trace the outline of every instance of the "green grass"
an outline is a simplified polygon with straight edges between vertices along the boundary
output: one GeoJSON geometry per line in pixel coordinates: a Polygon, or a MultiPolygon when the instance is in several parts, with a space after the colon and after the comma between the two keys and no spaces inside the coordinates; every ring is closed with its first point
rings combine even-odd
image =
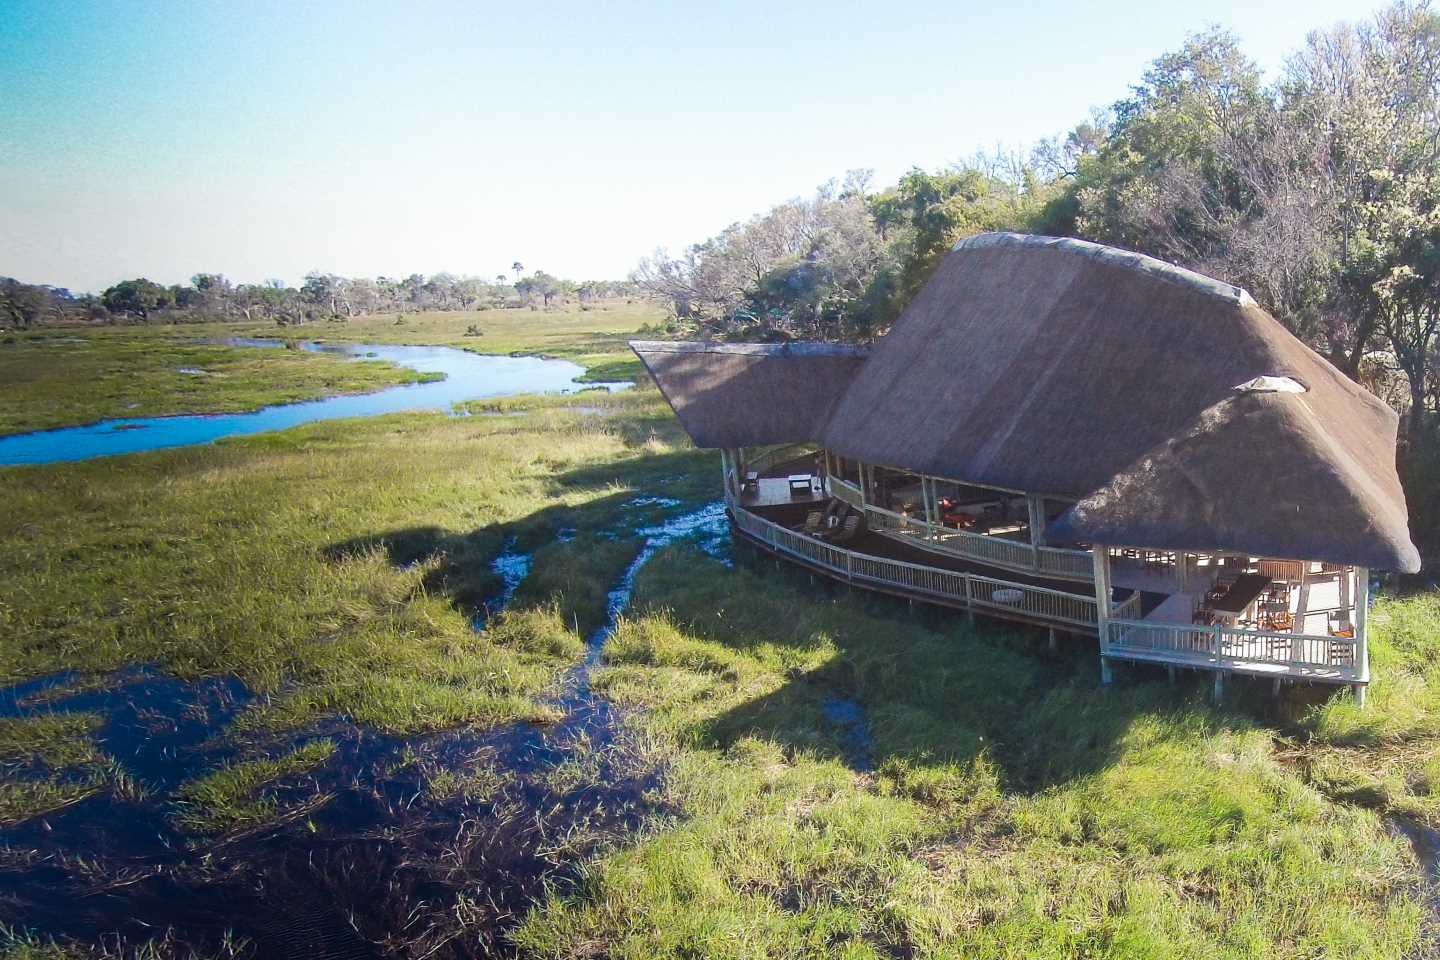
{"type": "MultiPolygon", "coordinates": [[[[0,343],[0,382],[6,383],[6,402],[0,409],[0,435],[119,418],[245,411],[271,404],[292,402],[336,394],[356,393],[432,378],[381,360],[354,361],[333,355],[293,350],[196,344],[150,335],[141,337],[110,331],[105,335],[72,336],[65,332],[26,336],[13,343],[0,343]]],[[[188,328],[173,329],[175,337],[193,338],[199,334],[188,328]]]]}
{"type": "Polygon", "coordinates": [[[354,361],[332,355],[300,351],[199,344],[195,340],[231,337],[274,337],[407,344],[441,344],[488,354],[526,353],[569,359],[587,368],[583,381],[629,381],[641,374],[640,364],[625,344],[628,337],[663,318],[664,310],[645,302],[606,301],[583,309],[574,304],[549,310],[512,309],[386,314],[284,327],[253,322],[97,327],[60,327],[13,335],[0,344],[0,383],[6,383],[6,403],[0,410],[0,435],[117,418],[246,411],[267,405],[370,390],[429,377],[383,361],[354,361]],[[180,368],[197,368],[204,374],[182,373],[180,368]],[[479,337],[466,334],[472,327],[483,331],[479,337]]]}
{"type": "MultiPolygon", "coordinates": [[[[101,672],[134,662],[154,662],[185,676],[233,672],[267,696],[241,722],[256,728],[299,727],[323,715],[340,714],[388,732],[407,732],[551,715],[542,701],[555,678],[581,651],[578,634],[604,617],[604,593],[639,547],[624,534],[635,513],[625,504],[636,488],[661,476],[689,476],[704,458],[685,448],[657,392],[547,399],[523,419],[415,414],[326,423],[208,446],[85,463],[0,470],[0,581],[0,677],[14,680],[69,668],[101,672]],[[489,564],[510,534],[542,561],[513,612],[477,635],[470,619],[501,587],[489,564]],[[553,542],[564,527],[618,531],[618,541],[553,542]],[[576,405],[614,412],[606,417],[576,412],[576,405]]],[[[677,497],[709,491],[700,483],[674,483],[677,497]]]]}
{"type": "MultiPolygon", "coordinates": [[[[309,772],[329,760],[337,747],[332,739],[319,739],[305,744],[278,757],[243,761],[226,764],[180,787],[175,794],[177,808],[175,819],[185,829],[200,833],[221,833],[268,824],[287,812],[269,789],[279,781],[309,772]]],[[[308,810],[322,797],[314,796],[299,806],[308,810]]]]}
{"type": "Polygon", "coordinates": [[[0,825],[10,825],[66,806],[102,790],[110,780],[107,759],[95,743],[94,734],[102,719],[93,713],[61,714],[42,714],[16,718],[0,718],[0,825]]]}
{"type": "Polygon", "coordinates": [[[592,864],[578,893],[553,897],[528,918],[518,937],[526,955],[569,958],[601,944],[610,956],[839,956],[1082,957],[1404,957],[1420,933],[1415,864],[1373,811],[1326,794],[1284,761],[1276,733],[1246,714],[1213,707],[1195,686],[1136,681],[1105,692],[1096,687],[1092,650],[1050,660],[1035,641],[995,629],[968,632],[956,618],[911,619],[895,606],[816,595],[800,576],[776,578],[768,566],[729,574],[693,550],[672,550],[642,573],[638,608],[610,641],[597,685],[617,700],[643,706],[645,729],[671,746],[670,800],[683,811],[677,824],[592,864]],[[822,704],[833,695],[856,699],[869,718],[873,772],[854,769],[840,728],[826,720],[822,704]]]}

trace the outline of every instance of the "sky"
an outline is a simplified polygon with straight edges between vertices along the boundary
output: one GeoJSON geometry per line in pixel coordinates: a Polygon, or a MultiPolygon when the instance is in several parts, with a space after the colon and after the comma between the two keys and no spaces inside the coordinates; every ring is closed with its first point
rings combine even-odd
{"type": "Polygon", "coordinates": [[[487,4],[476,2],[93,2],[0,0],[0,275],[91,292],[136,275],[171,284],[210,271],[247,283],[275,277],[296,285],[310,269],[365,277],[446,271],[493,278],[514,263],[577,279],[621,278],[658,246],[676,251],[854,168],[872,168],[878,186],[917,166],[936,170],[993,147],[1018,148],[1063,131],[1126,94],[1150,62],[1211,23],[1235,31],[1247,53],[1273,76],[1310,30],[1370,16],[1379,3],[1332,0],[1204,0],[1147,7],[1113,2],[926,3],[752,2],[690,4],[657,0],[487,4]]]}

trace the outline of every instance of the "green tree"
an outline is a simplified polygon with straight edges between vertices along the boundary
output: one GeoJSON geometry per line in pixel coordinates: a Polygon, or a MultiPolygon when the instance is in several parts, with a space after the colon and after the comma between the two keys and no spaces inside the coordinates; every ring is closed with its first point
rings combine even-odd
{"type": "Polygon", "coordinates": [[[170,290],[145,278],[138,278],[120,282],[103,292],[101,298],[103,304],[110,312],[137,316],[148,321],[152,313],[174,306],[174,297],[170,290]]]}

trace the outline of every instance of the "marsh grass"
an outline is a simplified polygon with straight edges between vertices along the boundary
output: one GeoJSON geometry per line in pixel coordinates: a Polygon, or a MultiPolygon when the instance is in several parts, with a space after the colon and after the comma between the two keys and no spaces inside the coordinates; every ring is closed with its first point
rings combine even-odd
{"type": "Polygon", "coordinates": [[[0,826],[16,823],[75,803],[103,789],[111,779],[109,762],[96,743],[94,735],[102,719],[93,713],[55,714],[42,713],[24,717],[0,718],[0,826]]]}
{"type": "Polygon", "coordinates": [[[0,497],[11,507],[0,516],[0,578],[8,585],[0,606],[0,675],[14,680],[69,669],[102,673],[133,662],[154,663],[184,676],[234,673],[262,695],[241,726],[294,729],[330,713],[396,733],[553,716],[541,695],[583,648],[576,632],[602,620],[606,591],[638,547],[625,538],[636,517],[625,501],[631,490],[660,476],[689,476],[698,455],[685,449],[656,391],[637,391],[637,398],[570,398],[571,405],[613,404],[616,416],[591,416],[558,402],[519,421],[412,414],[321,424],[198,448],[137,455],[117,461],[0,470],[0,497]],[[514,616],[496,618],[478,636],[471,623],[501,586],[490,565],[509,535],[541,557],[532,583],[516,597],[514,616]],[[615,531],[615,540],[553,542],[566,527],[615,531]]]}
{"type": "Polygon", "coordinates": [[[176,339],[128,337],[114,333],[102,338],[34,335],[0,346],[0,382],[6,383],[6,403],[0,410],[0,434],[30,431],[116,418],[247,411],[270,405],[373,390],[433,378],[382,360],[355,360],[322,353],[193,343],[194,330],[176,329],[176,339]]]}
{"type": "Polygon", "coordinates": [[[116,935],[96,944],[65,943],[19,928],[0,924],[0,960],[232,960],[253,955],[253,944],[244,938],[227,933],[214,949],[198,952],[186,946],[176,943],[172,932],[166,930],[154,938],[136,943],[116,935]]]}
{"type": "MultiPolygon", "coordinates": [[[[286,813],[271,789],[280,781],[308,773],[327,761],[335,753],[336,745],[332,739],[325,738],[311,741],[275,758],[264,758],[228,763],[181,786],[175,793],[176,811],[173,818],[184,829],[200,833],[220,833],[267,824],[286,813]]],[[[313,796],[304,805],[307,810],[315,805],[313,796]]]]}
{"type": "Polygon", "coordinates": [[[384,361],[357,361],[326,354],[198,343],[202,339],[283,336],[290,339],[363,341],[398,344],[438,344],[489,354],[527,353],[569,359],[587,368],[582,381],[631,381],[642,373],[625,340],[645,325],[663,318],[663,310],[650,304],[613,301],[582,310],[576,305],[541,311],[525,309],[407,313],[401,325],[394,313],[282,328],[270,324],[241,322],[167,325],[44,328],[0,345],[0,382],[6,383],[6,404],[0,411],[0,434],[37,430],[114,418],[247,411],[268,405],[371,390],[430,377],[384,361]],[[479,327],[483,338],[466,336],[470,327],[479,327]]]}
{"type": "Polygon", "coordinates": [[[594,944],[624,957],[748,956],[1405,956],[1420,932],[1419,884],[1409,853],[1370,810],[1328,796],[1280,756],[1275,732],[1245,714],[1214,707],[1193,687],[1137,682],[1104,692],[1095,685],[1092,650],[1052,658],[1019,632],[965,629],[958,618],[909,615],[898,605],[843,597],[765,565],[728,574],[694,550],[666,550],[641,576],[636,611],[617,628],[594,684],[616,700],[645,706],[642,722],[672,753],[668,791],[680,820],[634,847],[593,862],[580,892],[554,896],[526,920],[516,940],[528,956],[575,956],[594,944]],[[826,721],[823,704],[838,695],[864,707],[875,768],[857,769],[848,761],[842,731],[826,721]]]}
{"type": "MultiPolygon", "coordinates": [[[[657,807],[663,811],[629,839],[597,846],[584,829],[553,835],[535,812],[524,833],[546,856],[587,859],[579,882],[555,887],[516,933],[526,956],[1404,957],[1421,938],[1424,892],[1409,848],[1384,828],[1392,813],[1434,820],[1440,786],[1440,609],[1434,596],[1388,600],[1373,613],[1374,685],[1360,712],[1346,694],[1274,722],[1242,696],[1216,706],[1202,681],[1098,686],[1093,640],[1048,653],[1037,636],[836,591],[797,571],[744,561],[732,572],[693,547],[661,551],[641,573],[633,609],[619,621],[591,687],[621,706],[647,769],[663,768],[657,807]],[[836,698],[861,707],[867,750],[826,711],[836,698]]],[[[0,674],[11,680],[69,669],[98,673],[141,661],[188,676],[234,673],[261,694],[233,722],[238,743],[267,742],[333,716],[399,735],[553,717],[557,681],[582,657],[608,591],[641,548],[637,531],[715,497],[714,458],[689,448],[662,400],[646,387],[625,394],[490,400],[453,419],[424,413],[312,425],[209,447],[144,454],[103,463],[0,471],[0,674]],[[506,542],[535,557],[533,569],[506,612],[489,611],[482,631],[472,629],[501,584],[489,566],[506,542]],[[637,502],[637,493],[674,497],[678,505],[637,502]]],[[[290,809],[301,767],[248,758],[200,777],[177,815],[195,817],[191,830],[244,830],[290,809]]],[[[440,804],[513,792],[502,770],[413,750],[394,761],[440,804]]],[[[548,768],[528,772],[550,794],[575,794],[614,773],[617,753],[584,739],[548,768]]],[[[0,732],[16,763],[39,764],[36,745],[67,741],[60,732],[0,732]]],[[[491,915],[470,892],[445,905],[448,935],[491,915]]],[[[43,747],[102,772],[78,745],[43,747]]],[[[618,338],[598,334],[583,350],[595,357],[618,338]]]]}

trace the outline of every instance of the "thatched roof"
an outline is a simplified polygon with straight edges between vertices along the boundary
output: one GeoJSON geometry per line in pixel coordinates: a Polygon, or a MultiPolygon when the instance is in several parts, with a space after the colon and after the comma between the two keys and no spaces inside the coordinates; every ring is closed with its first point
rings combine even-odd
{"type": "MultiPolygon", "coordinates": [[[[1230,549],[1268,556],[1325,559],[1407,570],[1418,567],[1394,462],[1396,414],[1287,332],[1241,289],[1150,258],[1082,241],[988,233],[958,243],[893,327],[856,366],[821,387],[827,413],[816,398],[813,438],[845,456],[945,477],[1084,500],[1052,528],[1055,537],[1142,546],[1230,549]]],[[[707,377],[727,382],[731,361],[699,354],[689,369],[683,397],[646,361],[698,444],[728,446],[770,443],[775,411],[765,396],[727,390],[722,403],[725,430],[710,430],[716,409],[697,415],[707,377]]]]}
{"type": "Polygon", "coordinates": [[[649,341],[635,341],[630,344],[656,382],[695,443],[703,447],[736,447],[816,440],[835,403],[851,381],[869,352],[861,346],[818,343],[743,344],[649,341]]]}
{"type": "Polygon", "coordinates": [[[1419,568],[1419,557],[1409,539],[1404,499],[1393,479],[1394,424],[1373,416],[1360,437],[1339,438],[1301,392],[1240,392],[1202,411],[1181,435],[1163,442],[1051,524],[1046,536],[1056,542],[1074,540],[1175,549],[1228,549],[1269,556],[1323,560],[1414,572],[1419,568]],[[1271,442],[1256,445],[1255,436],[1270,436],[1271,442]]]}

